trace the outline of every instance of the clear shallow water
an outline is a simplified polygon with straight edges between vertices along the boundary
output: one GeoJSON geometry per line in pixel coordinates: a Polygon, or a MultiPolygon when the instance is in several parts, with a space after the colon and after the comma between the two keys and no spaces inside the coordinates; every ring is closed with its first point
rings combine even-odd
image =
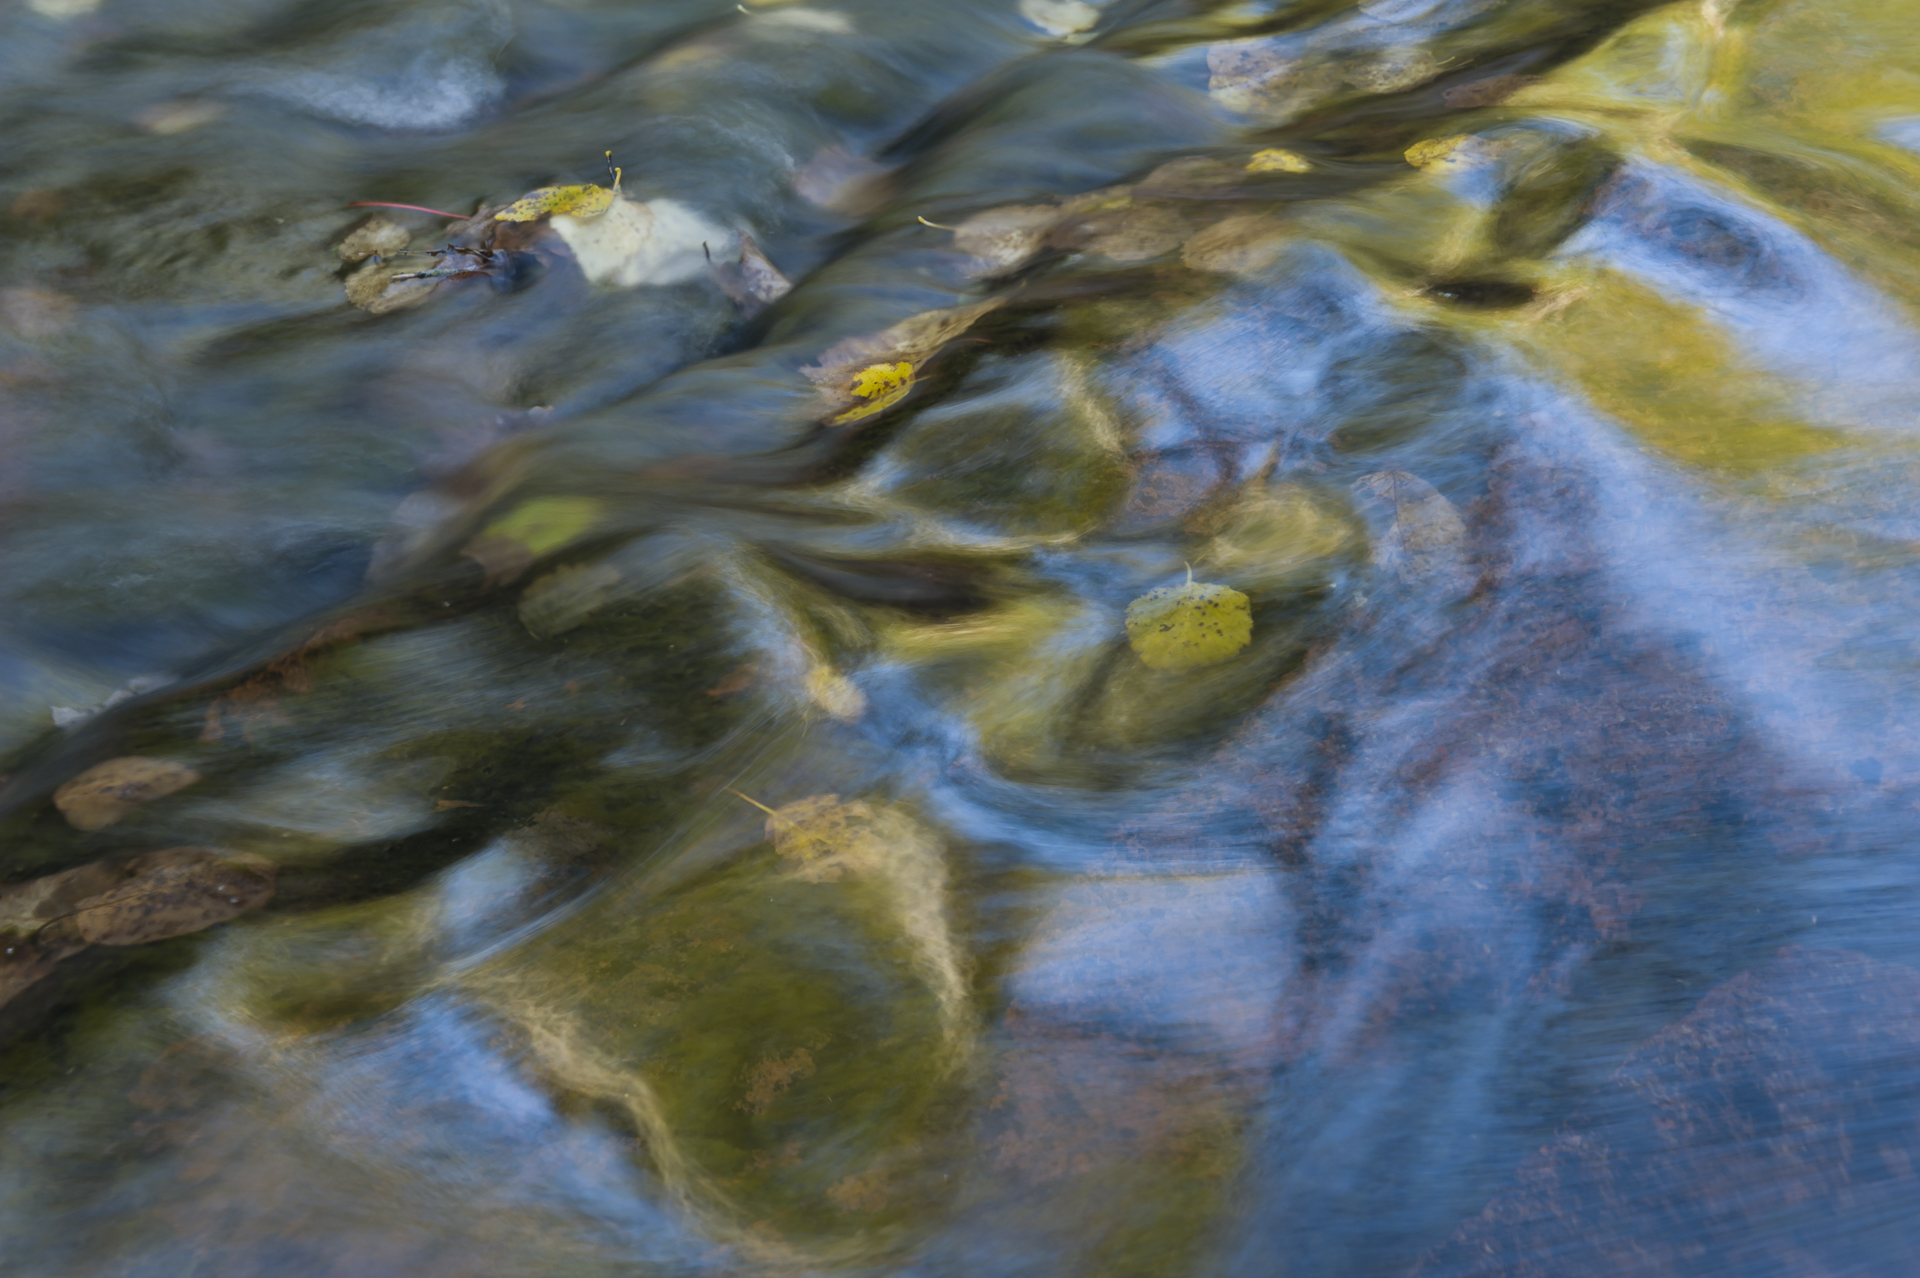
{"type": "MultiPolygon", "coordinates": [[[[0,853],[9,885],[189,844],[272,862],[273,900],[199,932],[50,958],[46,917],[9,914],[18,952],[0,970],[0,1228],[22,1273],[1909,1274],[1920,1132],[1914,682],[1915,38],[1899,5],[1250,7],[514,6],[20,7],[6,18],[0,320],[0,853]],[[591,182],[612,147],[628,194],[688,237],[637,287],[589,282],[590,253],[536,236],[510,278],[454,280],[384,315],[347,304],[338,246],[378,199],[466,213],[552,181],[591,182]],[[1254,641],[1230,661],[1183,673],[1147,669],[1125,643],[1124,607],[1187,565],[1251,598],[1254,641]],[[126,755],[175,761],[199,779],[87,832],[50,798],[84,768],[126,755]],[[939,310],[950,322],[857,348],[915,364],[912,390],[887,411],[845,423],[834,346],[939,310]],[[751,317],[721,287],[745,231],[795,288],[751,317]],[[756,808],[811,801],[839,821],[809,854],[756,808]]],[[[469,233],[429,215],[386,211],[424,247],[469,233]]]]}

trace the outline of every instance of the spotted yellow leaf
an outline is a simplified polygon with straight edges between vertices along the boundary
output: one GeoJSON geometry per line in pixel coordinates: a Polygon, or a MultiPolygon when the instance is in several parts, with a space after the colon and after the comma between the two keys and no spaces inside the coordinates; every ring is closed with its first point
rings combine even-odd
{"type": "Polygon", "coordinates": [[[1304,173],[1310,171],[1311,165],[1305,158],[1294,152],[1278,148],[1269,148],[1255,152],[1244,168],[1249,172],[1275,172],[1304,173]]]}
{"type": "Polygon", "coordinates": [[[1147,666],[1162,670],[1182,670],[1216,663],[1235,655],[1250,642],[1252,626],[1247,596],[1224,585],[1193,582],[1190,569],[1186,584],[1155,589],[1128,604],[1126,626],[1132,648],[1147,666]]]}
{"type": "Polygon", "coordinates": [[[495,214],[496,221],[525,222],[558,213],[563,213],[582,218],[597,216],[611,207],[615,193],[608,188],[587,184],[582,185],[540,188],[525,195],[495,214]]]}
{"type": "Polygon", "coordinates": [[[856,373],[849,390],[860,402],[833,419],[835,423],[851,422],[876,414],[902,399],[910,390],[913,384],[914,365],[907,361],[872,364],[856,373]]]}

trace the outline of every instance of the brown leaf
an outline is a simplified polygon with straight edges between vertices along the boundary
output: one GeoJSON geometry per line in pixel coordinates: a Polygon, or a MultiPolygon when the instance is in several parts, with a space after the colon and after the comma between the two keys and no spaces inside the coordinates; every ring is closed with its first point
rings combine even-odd
{"type": "Polygon", "coordinates": [[[200,774],[172,760],[127,756],[96,765],[58,787],[53,797],[55,804],[74,828],[92,832],[114,824],[140,804],[165,796],[200,780],[200,774]]]}
{"type": "Polygon", "coordinates": [[[741,233],[740,238],[740,256],[737,263],[717,264],[714,269],[714,276],[722,290],[746,318],[751,318],[791,291],[793,284],[761,253],[751,235],[741,233]]]}
{"type": "Polygon", "coordinates": [[[77,938],[85,943],[118,946],[143,944],[204,929],[265,903],[273,894],[275,866],[264,858],[207,847],[174,847],[146,854],[125,866],[130,877],[110,889],[77,902],[72,920],[77,938]]]}

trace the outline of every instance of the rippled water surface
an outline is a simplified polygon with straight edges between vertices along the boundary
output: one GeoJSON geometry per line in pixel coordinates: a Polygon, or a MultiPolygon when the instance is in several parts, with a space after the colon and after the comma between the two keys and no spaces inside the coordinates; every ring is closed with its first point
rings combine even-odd
{"type": "Polygon", "coordinates": [[[0,13],[0,1193],[6,1272],[33,1275],[1880,1276],[1920,1273],[1920,74],[1920,22],[1896,0],[1384,0],[1207,5],[1203,0],[659,0],[24,0],[0,13]],[[1128,604],[1189,577],[1243,595],[1251,638],[1170,669],[1129,638],[1128,604]],[[517,196],[580,183],[602,204],[514,220],[517,196]]]}

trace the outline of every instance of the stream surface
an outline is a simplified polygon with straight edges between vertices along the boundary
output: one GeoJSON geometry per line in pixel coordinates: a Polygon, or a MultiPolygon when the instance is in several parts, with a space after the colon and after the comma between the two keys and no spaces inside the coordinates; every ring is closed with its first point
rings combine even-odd
{"type": "Polygon", "coordinates": [[[1902,0],[1251,0],[788,0],[20,0],[0,12],[0,1269],[11,1275],[730,1275],[1895,1278],[1920,1269],[1920,24],[1902,0]],[[1191,577],[1247,596],[1252,641],[1210,665],[1156,670],[1128,644],[1128,603],[1191,577]],[[606,184],[603,153],[621,170],[611,212],[510,222],[483,213],[549,184],[606,184]]]}

